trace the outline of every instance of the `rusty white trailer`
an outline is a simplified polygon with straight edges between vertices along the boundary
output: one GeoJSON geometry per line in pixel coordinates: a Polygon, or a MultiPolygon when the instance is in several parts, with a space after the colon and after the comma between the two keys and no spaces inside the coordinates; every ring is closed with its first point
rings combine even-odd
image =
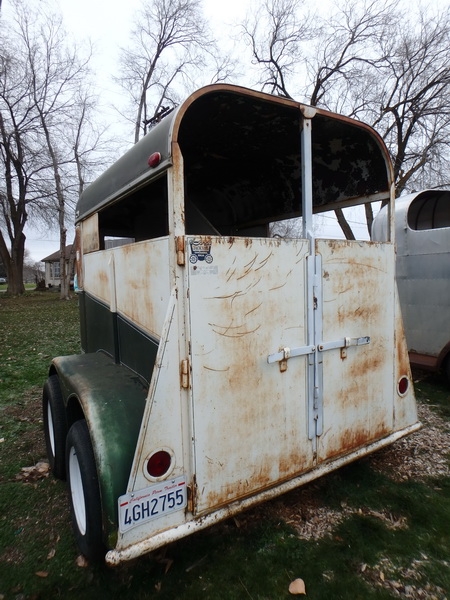
{"type": "Polygon", "coordinates": [[[229,85],[217,85],[200,89],[153,127],[149,133],[84,192],[77,206],[77,261],[83,355],[54,358],[43,393],[45,431],[51,466],[56,476],[68,479],[75,535],[81,551],[90,558],[106,557],[108,564],[117,564],[153,550],[311,480],[397,440],[419,427],[395,283],[394,214],[390,209],[388,240],[381,243],[314,238],[312,213],[382,200],[394,202],[391,164],[384,143],[372,129],[359,122],[289,100],[229,85]],[[303,229],[299,238],[270,237],[270,223],[301,216],[303,229]]]}
{"type": "MultiPolygon", "coordinates": [[[[405,332],[411,365],[418,368],[431,371],[442,370],[450,382],[450,190],[430,189],[403,196],[396,200],[395,213],[397,254],[396,259],[396,275],[405,332]]],[[[386,240],[387,218],[387,210],[383,208],[374,219],[372,230],[372,238],[376,240],[386,240]]]]}

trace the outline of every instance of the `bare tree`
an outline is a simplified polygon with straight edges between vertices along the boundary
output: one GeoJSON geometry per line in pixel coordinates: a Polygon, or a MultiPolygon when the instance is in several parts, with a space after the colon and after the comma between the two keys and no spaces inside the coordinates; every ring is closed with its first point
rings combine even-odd
{"type": "MultiPolygon", "coordinates": [[[[16,0],[14,20],[9,23],[8,39],[1,49],[0,55],[2,62],[0,88],[0,150],[5,177],[5,186],[0,185],[0,226],[0,253],[8,271],[9,291],[13,294],[23,293],[23,255],[25,244],[24,226],[29,219],[44,221],[49,225],[58,224],[60,234],[62,297],[67,297],[70,273],[66,273],[66,223],[79,192],[81,163],[79,159],[80,140],[83,136],[92,139],[93,128],[87,122],[86,113],[89,106],[84,88],[89,57],[82,59],[78,48],[68,46],[60,17],[50,12],[38,15],[20,1],[16,0]],[[9,253],[4,234],[8,235],[11,248],[9,253]]],[[[95,139],[90,148],[91,152],[95,147],[95,139]]]]}
{"type": "Polygon", "coordinates": [[[365,108],[365,96],[355,94],[355,87],[360,90],[361,81],[365,81],[367,72],[375,75],[383,64],[385,57],[377,51],[385,39],[391,36],[399,17],[396,12],[397,0],[347,0],[339,4],[339,8],[323,25],[313,47],[313,53],[308,58],[308,87],[305,91],[311,105],[320,106],[336,111],[338,105],[341,111],[354,117],[365,108]]]}
{"type": "MultiPolygon", "coordinates": [[[[206,57],[214,57],[214,42],[211,37],[201,11],[200,0],[146,0],[136,19],[129,48],[122,50],[121,63],[121,75],[117,80],[131,97],[134,108],[134,142],[138,141],[140,137],[146,133],[153,120],[162,110],[169,109],[179,102],[176,84],[180,81],[188,88],[190,79],[204,69],[206,57]]],[[[223,68],[229,69],[230,63],[225,60],[223,65],[216,65],[216,80],[221,79],[223,68]]]]}
{"type": "MultiPolygon", "coordinates": [[[[259,65],[263,76],[260,81],[263,88],[273,81],[272,91],[291,97],[306,97],[309,103],[361,119],[373,125],[383,136],[393,158],[397,193],[417,187],[448,184],[449,155],[450,123],[450,8],[434,13],[430,10],[415,12],[414,7],[398,0],[346,0],[338,5],[332,15],[315,28],[315,42],[306,44],[305,32],[295,38],[296,24],[303,23],[299,10],[302,6],[293,0],[267,0],[263,6],[266,16],[265,29],[260,29],[255,21],[252,27],[246,22],[243,27],[251,41],[253,58],[259,65]],[[281,19],[273,19],[280,2],[284,2],[283,29],[279,26],[281,19]],[[292,34],[295,44],[286,44],[286,30],[292,34]],[[302,66],[294,64],[302,54],[304,58],[302,66]]],[[[336,211],[337,218],[347,238],[353,239],[353,232],[342,211],[336,211]]],[[[369,232],[373,218],[371,206],[366,206],[366,219],[369,232]]]]}
{"type": "Polygon", "coordinates": [[[404,25],[397,29],[395,38],[382,49],[387,58],[377,86],[373,88],[371,119],[373,126],[379,130],[387,143],[393,157],[396,185],[398,194],[409,187],[415,187],[418,172],[428,171],[436,184],[448,183],[450,119],[450,7],[435,15],[421,10],[413,19],[404,15],[404,25]],[[378,114],[373,110],[378,106],[378,114]]]}
{"type": "Polygon", "coordinates": [[[2,48],[0,56],[1,64],[0,73],[1,77],[0,98],[1,102],[0,111],[0,153],[4,175],[3,186],[0,182],[0,190],[1,226],[0,233],[0,254],[8,276],[8,290],[14,294],[20,294],[24,292],[23,278],[23,266],[25,246],[24,227],[28,217],[29,203],[39,198],[26,194],[30,175],[27,175],[27,166],[32,173],[35,169],[31,156],[28,165],[26,160],[27,150],[27,137],[32,136],[35,131],[35,125],[29,111],[26,95],[21,85],[24,81],[15,79],[11,73],[18,73],[19,63],[12,46],[12,52],[7,52],[2,48]],[[11,246],[9,250],[5,238],[6,234],[11,246]]]}
{"type": "Polygon", "coordinates": [[[297,73],[298,66],[304,59],[304,42],[311,38],[313,30],[313,19],[307,15],[299,16],[299,12],[304,6],[304,0],[265,0],[251,17],[247,17],[242,26],[245,37],[250,46],[254,63],[261,67],[261,73],[259,84],[263,90],[267,89],[271,94],[278,94],[290,98],[292,97],[287,88],[290,78],[297,73]]]}

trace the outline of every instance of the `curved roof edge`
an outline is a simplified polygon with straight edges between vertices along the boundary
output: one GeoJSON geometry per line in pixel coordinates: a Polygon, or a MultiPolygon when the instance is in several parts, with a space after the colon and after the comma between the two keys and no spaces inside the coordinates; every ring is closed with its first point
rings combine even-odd
{"type": "Polygon", "coordinates": [[[80,197],[76,210],[76,223],[109,203],[120,198],[134,188],[138,188],[148,181],[157,177],[171,164],[171,141],[177,141],[181,123],[188,110],[198,99],[210,94],[226,93],[249,97],[260,101],[297,109],[307,118],[319,115],[365,131],[378,147],[386,168],[387,194],[389,194],[390,183],[393,179],[392,167],[388,152],[383,140],[375,130],[366,124],[347,117],[289,99],[230,84],[213,84],[199,89],[193,93],[180,105],[173,110],[158,123],[139,141],[92,183],[85,190],[80,197]],[[161,153],[161,160],[157,167],[151,168],[148,164],[148,158],[155,152],[161,153]]]}

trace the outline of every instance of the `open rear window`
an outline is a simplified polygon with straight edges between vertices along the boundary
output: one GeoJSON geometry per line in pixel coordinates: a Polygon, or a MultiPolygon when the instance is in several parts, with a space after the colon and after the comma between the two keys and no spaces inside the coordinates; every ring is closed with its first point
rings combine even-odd
{"type": "Polygon", "coordinates": [[[410,204],[408,211],[408,226],[414,230],[426,230],[450,227],[450,191],[441,191],[437,192],[429,191],[421,194],[410,204]]]}

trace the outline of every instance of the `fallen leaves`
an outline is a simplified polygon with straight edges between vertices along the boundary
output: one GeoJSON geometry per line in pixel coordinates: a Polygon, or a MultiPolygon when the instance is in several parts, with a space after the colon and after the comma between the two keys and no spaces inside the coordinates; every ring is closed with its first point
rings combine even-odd
{"type": "Polygon", "coordinates": [[[289,592],[294,595],[306,595],[306,590],[304,581],[300,578],[297,578],[290,583],[289,588],[289,592]]]}
{"type": "MultiPolygon", "coordinates": [[[[382,558],[379,563],[373,566],[369,566],[366,564],[361,565],[360,570],[365,581],[378,588],[382,588],[392,593],[397,597],[406,598],[410,600],[438,600],[448,598],[444,589],[431,582],[427,581],[426,572],[426,567],[428,563],[428,557],[422,554],[421,559],[413,560],[409,567],[394,565],[388,558],[382,558]]],[[[448,561],[443,561],[443,569],[448,567],[448,561]]]]}
{"type": "Polygon", "coordinates": [[[44,478],[48,477],[50,471],[50,467],[48,461],[38,461],[35,466],[26,467],[22,467],[21,472],[16,475],[16,480],[27,482],[33,482],[38,480],[44,478]]]}
{"type": "Polygon", "coordinates": [[[430,477],[448,477],[450,473],[450,464],[447,457],[450,451],[449,423],[425,404],[418,403],[418,416],[423,425],[422,429],[398,441],[394,444],[378,452],[371,457],[371,466],[375,471],[387,473],[393,480],[402,481],[413,479],[417,481],[425,481],[430,477]]]}
{"type": "Polygon", "coordinates": [[[47,560],[51,560],[53,557],[54,559],[54,557],[56,553],[56,549],[54,548],[50,550],[47,556],[47,560]]]}
{"type": "Polygon", "coordinates": [[[85,568],[89,566],[88,560],[84,557],[85,556],[80,554],[76,559],[75,564],[76,562],[77,567],[81,568],[85,568]]]}

